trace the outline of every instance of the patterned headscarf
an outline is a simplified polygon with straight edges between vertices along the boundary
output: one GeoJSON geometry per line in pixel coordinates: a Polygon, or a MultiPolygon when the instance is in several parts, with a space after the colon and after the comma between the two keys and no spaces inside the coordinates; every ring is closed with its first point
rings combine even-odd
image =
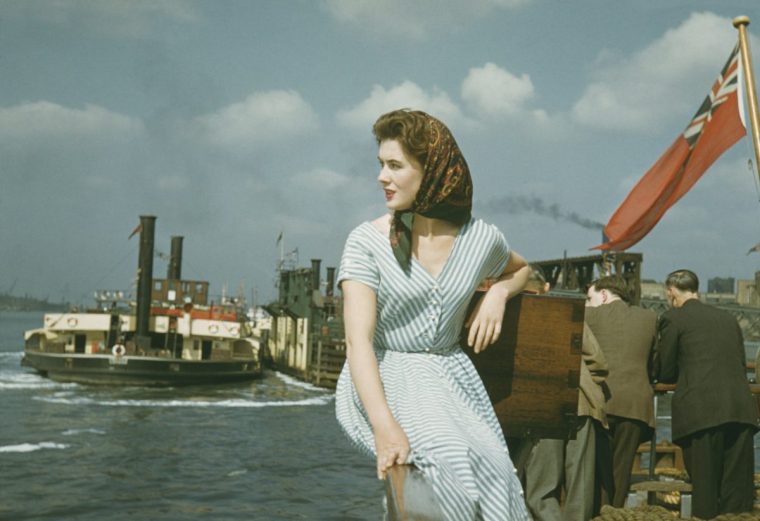
{"type": "Polygon", "coordinates": [[[473,186],[468,166],[451,132],[441,121],[423,113],[428,121],[427,129],[428,137],[426,162],[423,166],[423,178],[411,209],[394,212],[391,223],[390,240],[394,255],[404,271],[408,271],[411,260],[411,242],[414,214],[418,214],[431,218],[441,219],[460,225],[469,221],[471,217],[473,186]]]}

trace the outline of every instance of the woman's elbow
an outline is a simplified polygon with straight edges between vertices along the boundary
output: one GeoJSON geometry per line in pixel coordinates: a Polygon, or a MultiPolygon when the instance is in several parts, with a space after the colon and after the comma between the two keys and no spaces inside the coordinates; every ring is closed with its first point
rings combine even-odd
{"type": "Polygon", "coordinates": [[[345,341],[346,357],[350,359],[362,353],[367,351],[371,348],[371,344],[363,340],[359,339],[358,340],[350,336],[346,336],[345,341]]]}

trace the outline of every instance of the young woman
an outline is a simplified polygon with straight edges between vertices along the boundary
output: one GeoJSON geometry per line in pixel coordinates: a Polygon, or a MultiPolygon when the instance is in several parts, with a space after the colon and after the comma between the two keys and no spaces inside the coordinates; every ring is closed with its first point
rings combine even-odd
{"type": "Polygon", "coordinates": [[[337,386],[336,417],[349,438],[361,449],[376,457],[378,479],[394,464],[413,463],[427,476],[447,520],[527,520],[522,492],[499,424],[480,379],[466,354],[459,347],[460,334],[466,318],[469,326],[468,343],[478,353],[498,339],[506,300],[523,289],[530,271],[524,258],[510,250],[502,234],[494,227],[471,217],[472,185],[468,167],[451,133],[442,122],[420,111],[399,110],[381,116],[372,129],[379,145],[380,181],[390,214],[357,226],[347,239],[337,280],[343,291],[347,360],[337,386]],[[489,288],[469,318],[464,315],[476,289],[485,283],[489,288]]]}

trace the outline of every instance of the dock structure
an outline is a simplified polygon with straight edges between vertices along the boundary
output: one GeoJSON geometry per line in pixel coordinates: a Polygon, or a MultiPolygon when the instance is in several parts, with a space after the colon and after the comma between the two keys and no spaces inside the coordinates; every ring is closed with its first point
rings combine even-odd
{"type": "Polygon", "coordinates": [[[310,268],[280,269],[278,284],[278,300],[263,307],[272,317],[269,339],[269,350],[274,366],[279,370],[321,387],[334,388],[345,360],[345,345],[342,315],[342,299],[334,292],[335,267],[327,267],[324,285],[321,278],[321,259],[312,259],[310,268]]]}
{"type": "Polygon", "coordinates": [[[558,259],[537,261],[532,263],[541,267],[544,272],[546,279],[554,290],[585,292],[588,285],[601,275],[620,274],[626,281],[630,288],[634,303],[638,303],[641,297],[641,265],[644,257],[641,253],[612,252],[587,256],[575,257],[565,257],[558,259]]]}

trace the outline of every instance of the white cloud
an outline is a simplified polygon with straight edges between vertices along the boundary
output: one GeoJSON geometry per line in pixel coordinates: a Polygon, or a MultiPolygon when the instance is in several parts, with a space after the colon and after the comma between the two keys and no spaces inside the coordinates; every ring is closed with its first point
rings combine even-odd
{"type": "Polygon", "coordinates": [[[369,97],[354,107],[346,110],[340,111],[337,116],[338,122],[346,126],[366,129],[370,127],[380,115],[395,109],[408,108],[425,111],[449,124],[453,125],[457,122],[468,124],[457,105],[450,98],[446,92],[434,88],[432,92],[428,93],[415,83],[408,80],[387,90],[378,84],[373,87],[369,97]]]}
{"type": "Polygon", "coordinates": [[[195,122],[195,130],[199,132],[202,139],[216,146],[244,150],[252,145],[278,142],[309,133],[318,128],[318,117],[310,105],[295,91],[274,90],[276,91],[257,92],[252,94],[242,102],[232,104],[213,113],[198,117],[195,122]]]}
{"type": "MultiPolygon", "coordinates": [[[[652,126],[670,122],[672,118],[694,113],[726,60],[736,39],[736,32],[729,19],[708,12],[692,14],[682,25],[668,31],[652,44],[627,58],[609,59],[616,54],[606,50],[601,51],[593,81],[572,108],[575,121],[594,127],[638,131],[651,130],[652,126]]],[[[689,122],[684,120],[683,127],[689,122]]]]}
{"type": "Polygon", "coordinates": [[[417,0],[413,2],[402,0],[325,0],[326,10],[339,21],[356,27],[365,32],[373,33],[377,36],[390,34],[418,40],[426,38],[432,33],[442,30],[451,31],[487,15],[497,9],[513,9],[529,3],[533,0],[470,0],[466,2],[459,0],[417,0]]]}
{"type": "Polygon", "coordinates": [[[82,26],[89,31],[108,36],[140,38],[150,34],[165,33],[165,22],[170,21],[183,24],[194,23],[199,20],[199,15],[195,7],[195,2],[184,0],[113,0],[103,1],[81,0],[17,0],[3,3],[5,17],[29,18],[53,25],[82,26]]]}
{"type": "Polygon", "coordinates": [[[479,68],[471,68],[467,76],[462,83],[462,97],[472,110],[482,116],[490,117],[499,116],[508,116],[516,113],[522,109],[525,103],[534,97],[535,93],[531,78],[526,74],[518,77],[506,70],[490,62],[479,68]]]}
{"type": "Polygon", "coordinates": [[[135,136],[143,131],[143,125],[140,120],[116,113],[95,105],[86,105],[83,110],[69,108],[46,101],[27,103],[7,108],[0,108],[0,140],[35,140],[41,138],[68,138],[77,139],[81,137],[100,138],[105,135],[126,137],[135,136]]]}

